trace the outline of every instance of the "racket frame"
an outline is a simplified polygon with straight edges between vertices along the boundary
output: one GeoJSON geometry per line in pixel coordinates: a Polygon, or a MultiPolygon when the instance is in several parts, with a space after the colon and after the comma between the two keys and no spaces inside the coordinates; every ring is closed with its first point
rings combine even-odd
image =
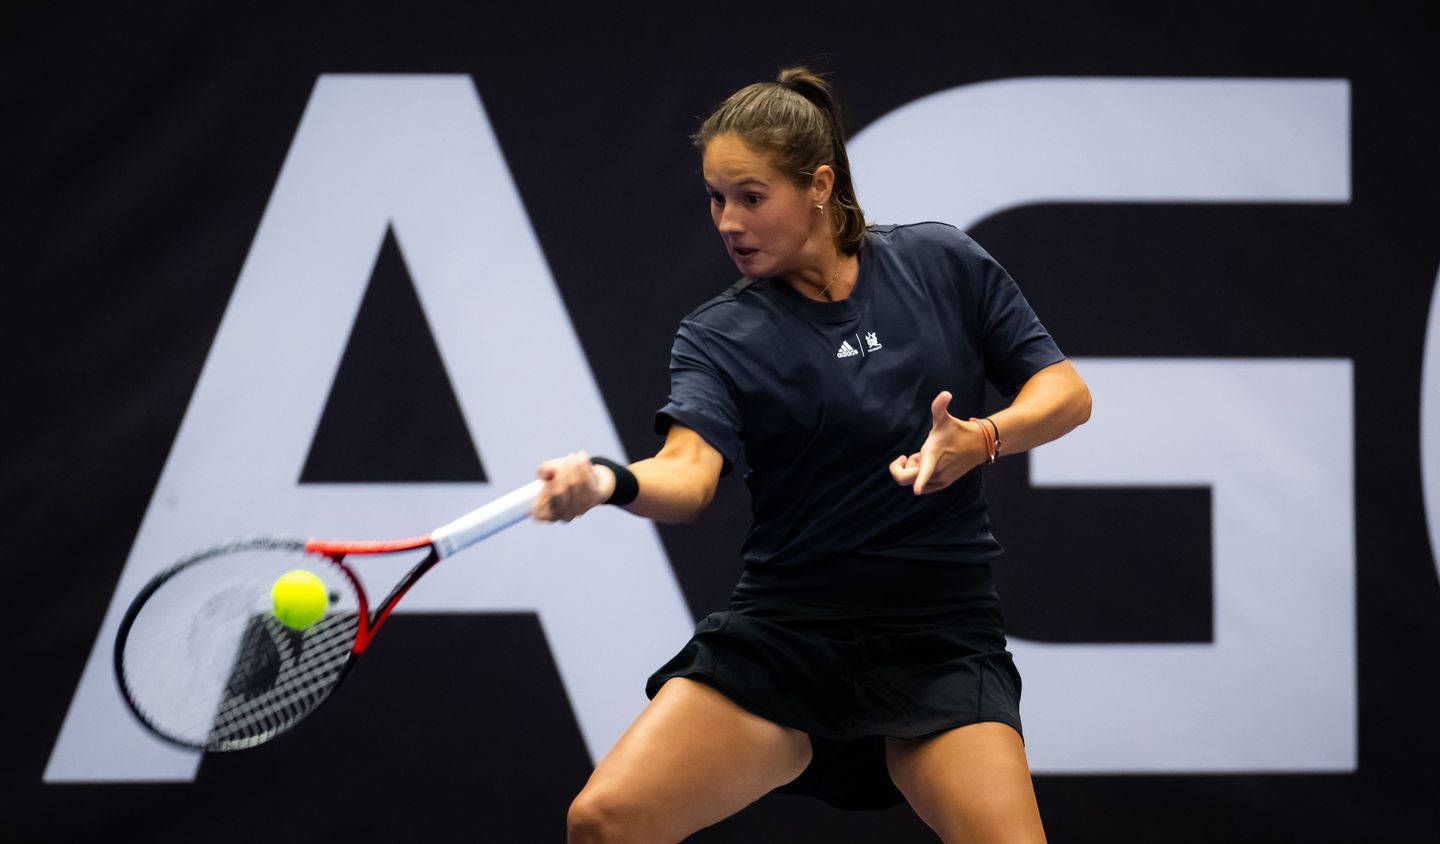
{"type": "Polygon", "coordinates": [[[269,537],[242,539],[208,549],[183,560],[152,578],[131,603],[119,626],[113,651],[113,665],[118,686],[129,709],[151,733],[177,746],[208,752],[239,752],[267,743],[270,738],[236,748],[214,748],[192,742],[167,733],[146,714],[131,693],[124,668],[124,649],[135,620],[150,597],[170,580],[185,570],[221,555],[240,551],[273,549],[296,554],[306,553],[326,556],[352,586],[357,600],[357,631],[349,655],[320,702],[272,738],[287,732],[326,703],[348,676],[358,658],[368,647],[380,627],[407,591],[441,559],[428,536],[388,541],[335,542],[269,537]],[[371,612],[368,596],[358,575],[345,558],[352,555],[373,556],[427,548],[431,549],[393,588],[375,612],[371,612]]]}
{"type": "Polygon", "coordinates": [[[348,676],[359,656],[366,650],[399,601],[420,578],[441,561],[495,533],[526,519],[543,483],[536,479],[425,535],[393,540],[349,541],[304,540],[276,537],[245,538],[206,549],[173,565],[153,577],[132,600],[117,630],[113,652],[113,667],[121,695],[129,709],[152,734],[180,747],[208,752],[237,752],[256,747],[290,731],[326,703],[348,676]],[[348,656],[322,700],[274,735],[240,747],[210,748],[165,733],[147,716],[132,697],[124,669],[124,648],[136,618],[150,597],[169,580],[187,568],[219,555],[238,551],[268,548],[315,555],[327,557],[353,587],[357,601],[357,631],[348,656]],[[353,555],[370,556],[424,549],[430,551],[394,586],[373,614],[370,609],[369,599],[358,575],[345,559],[353,555]]]}
{"type": "Polygon", "coordinates": [[[401,599],[418,580],[439,562],[441,558],[427,535],[398,540],[350,542],[311,541],[304,544],[304,551],[328,557],[350,582],[355,591],[359,605],[359,627],[353,647],[351,661],[366,650],[381,626],[401,599]],[[353,554],[369,556],[415,550],[429,547],[429,552],[393,588],[372,616],[367,595],[356,573],[344,560],[353,554]]]}

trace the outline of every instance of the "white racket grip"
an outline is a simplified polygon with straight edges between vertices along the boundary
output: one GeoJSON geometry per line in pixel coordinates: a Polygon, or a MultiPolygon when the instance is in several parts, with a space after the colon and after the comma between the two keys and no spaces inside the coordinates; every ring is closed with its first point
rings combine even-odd
{"type": "Polygon", "coordinates": [[[439,558],[446,558],[493,534],[528,518],[544,482],[537,479],[431,532],[430,540],[439,558]]]}

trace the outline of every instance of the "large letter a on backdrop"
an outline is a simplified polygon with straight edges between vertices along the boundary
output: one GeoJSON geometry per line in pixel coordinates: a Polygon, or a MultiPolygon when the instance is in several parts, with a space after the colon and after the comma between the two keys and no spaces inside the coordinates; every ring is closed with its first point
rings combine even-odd
{"type": "MultiPolygon", "coordinates": [[[[260,532],[347,537],[407,535],[428,529],[532,478],[540,460],[579,449],[618,455],[622,450],[470,78],[465,76],[322,76],[315,87],[44,773],[47,781],[193,779],[199,755],[160,743],[134,723],[115,689],[108,658],[119,616],[144,582],[167,563],[217,540],[260,532]],[[298,484],[302,468],[388,226],[394,231],[472,441],[484,454],[490,483],[298,484]]],[[[646,703],[639,683],[694,626],[651,523],[607,508],[565,527],[522,524],[488,541],[482,560],[439,567],[401,608],[409,611],[537,611],[590,755],[598,760],[646,703]]],[[[373,582],[384,583],[402,573],[379,568],[373,582]]]]}

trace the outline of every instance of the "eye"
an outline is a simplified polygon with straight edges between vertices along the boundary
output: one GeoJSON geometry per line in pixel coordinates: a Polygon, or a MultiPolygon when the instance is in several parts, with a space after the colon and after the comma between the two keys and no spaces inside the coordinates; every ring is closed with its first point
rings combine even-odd
{"type": "Polygon", "coordinates": [[[755,205],[764,199],[763,195],[756,193],[746,194],[745,198],[748,204],[755,205]]]}
{"type": "Polygon", "coordinates": [[[709,192],[708,195],[712,202],[717,205],[723,205],[725,199],[718,192],[709,192]]]}

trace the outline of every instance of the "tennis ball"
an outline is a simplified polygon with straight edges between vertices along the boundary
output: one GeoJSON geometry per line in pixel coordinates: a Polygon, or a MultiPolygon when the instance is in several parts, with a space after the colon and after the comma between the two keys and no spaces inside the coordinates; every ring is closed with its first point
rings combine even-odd
{"type": "Polygon", "coordinates": [[[313,573],[303,570],[293,570],[281,576],[274,584],[272,591],[274,614],[280,622],[291,629],[299,631],[307,629],[323,617],[328,606],[328,596],[324,583],[313,573]]]}

